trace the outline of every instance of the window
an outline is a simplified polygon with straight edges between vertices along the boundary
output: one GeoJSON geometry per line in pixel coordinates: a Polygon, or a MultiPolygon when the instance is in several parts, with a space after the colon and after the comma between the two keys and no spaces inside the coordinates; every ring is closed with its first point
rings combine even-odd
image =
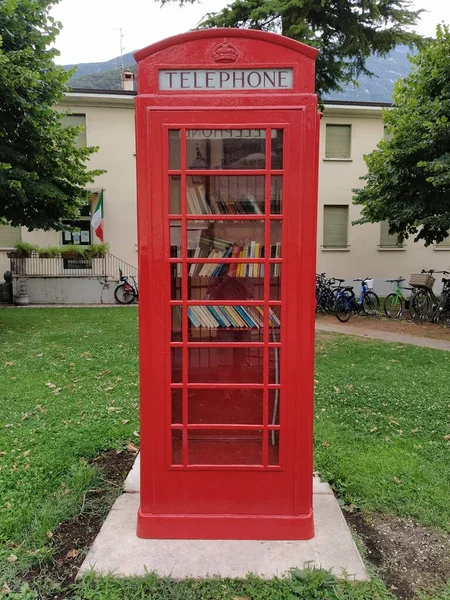
{"type": "Polygon", "coordinates": [[[75,144],[78,147],[86,147],[87,143],[86,138],[86,116],[82,114],[72,114],[63,116],[61,120],[63,126],[80,126],[84,128],[79,134],[77,140],[75,144]]]}
{"type": "Polygon", "coordinates": [[[398,238],[397,234],[389,234],[389,226],[388,221],[381,221],[380,224],[380,248],[403,248],[403,243],[398,243],[398,238]]]}
{"type": "Polygon", "coordinates": [[[0,225],[0,248],[13,248],[17,242],[21,241],[21,227],[13,227],[9,225],[0,225]]]}
{"type": "Polygon", "coordinates": [[[325,159],[347,159],[351,158],[351,125],[332,125],[328,124],[326,127],[325,159]]]}
{"type": "Polygon", "coordinates": [[[87,204],[81,208],[79,219],[71,221],[63,221],[67,226],[66,230],[62,232],[62,245],[88,245],[92,243],[91,226],[91,206],[87,204]]]}
{"type": "Polygon", "coordinates": [[[347,248],[348,244],[348,205],[324,205],[324,227],[323,248],[347,248]]]}

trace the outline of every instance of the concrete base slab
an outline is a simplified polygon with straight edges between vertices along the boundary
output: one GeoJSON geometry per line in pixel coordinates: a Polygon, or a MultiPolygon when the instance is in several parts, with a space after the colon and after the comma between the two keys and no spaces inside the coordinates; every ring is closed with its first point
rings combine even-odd
{"type": "Polygon", "coordinates": [[[117,499],[79,571],[79,578],[93,569],[99,575],[112,574],[118,576],[141,576],[153,571],[159,575],[177,578],[219,576],[223,577],[240,578],[252,573],[268,579],[283,574],[291,568],[317,567],[330,570],[337,576],[346,576],[361,580],[369,579],[365,568],[338,504],[328,484],[314,480],[315,539],[305,541],[179,540],[139,539],[136,535],[136,521],[139,504],[139,458],[125,483],[125,493],[117,499]]]}

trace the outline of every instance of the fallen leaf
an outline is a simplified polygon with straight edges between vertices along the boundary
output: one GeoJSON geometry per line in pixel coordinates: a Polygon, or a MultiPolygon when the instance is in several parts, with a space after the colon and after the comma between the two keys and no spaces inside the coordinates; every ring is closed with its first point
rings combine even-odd
{"type": "Polygon", "coordinates": [[[325,441],[322,445],[326,447],[330,446],[329,445],[329,442],[327,441],[325,441]]]}
{"type": "Polygon", "coordinates": [[[402,480],[398,479],[400,478],[394,477],[393,476],[393,481],[398,484],[402,484],[403,483],[402,480]]]}
{"type": "Polygon", "coordinates": [[[128,423],[130,421],[127,419],[122,419],[122,424],[124,424],[124,425],[128,423]]]}
{"type": "Polygon", "coordinates": [[[16,364],[15,361],[7,361],[9,362],[5,362],[5,366],[14,366],[16,364]]]}
{"type": "Polygon", "coordinates": [[[136,453],[136,455],[139,451],[139,449],[130,442],[128,442],[126,446],[127,450],[133,453],[136,453]]]}
{"type": "Polygon", "coordinates": [[[51,531],[47,531],[46,535],[50,540],[53,536],[53,532],[51,531]]]}
{"type": "Polygon", "coordinates": [[[7,559],[8,562],[12,563],[17,561],[18,559],[18,557],[14,554],[10,554],[10,555],[7,559]]]}
{"type": "Polygon", "coordinates": [[[65,558],[69,559],[78,557],[79,551],[78,549],[73,549],[69,551],[68,551],[65,558]]]}
{"type": "Polygon", "coordinates": [[[9,586],[5,583],[4,583],[1,590],[2,594],[6,596],[7,595],[11,593],[11,590],[9,586]]]}
{"type": "Polygon", "coordinates": [[[30,455],[30,450],[26,450],[28,451],[23,452],[23,456],[26,457],[30,455]]]}
{"type": "Polygon", "coordinates": [[[26,413],[22,418],[21,420],[24,421],[28,419],[29,417],[28,413],[27,415],[26,413]]]}
{"type": "Polygon", "coordinates": [[[446,440],[450,440],[450,433],[449,435],[445,435],[444,438],[446,440]]]}
{"type": "Polygon", "coordinates": [[[373,427],[370,431],[372,433],[376,431],[377,431],[377,427],[373,427]]]}
{"type": "Polygon", "coordinates": [[[335,393],[338,394],[340,393],[340,388],[335,386],[334,387],[335,393]]]}
{"type": "Polygon", "coordinates": [[[136,431],[135,432],[134,430],[133,435],[138,438],[140,437],[140,434],[136,431]]]}
{"type": "Polygon", "coordinates": [[[45,384],[48,388],[53,389],[57,387],[56,384],[49,382],[45,383],[45,384]]]}
{"type": "Polygon", "coordinates": [[[412,429],[411,432],[413,434],[418,432],[421,430],[418,428],[414,428],[416,429],[412,429]]]}

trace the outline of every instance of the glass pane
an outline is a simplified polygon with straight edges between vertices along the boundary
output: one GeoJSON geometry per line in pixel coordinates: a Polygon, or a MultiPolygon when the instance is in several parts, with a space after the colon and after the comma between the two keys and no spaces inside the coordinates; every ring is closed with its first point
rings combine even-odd
{"type": "Polygon", "coordinates": [[[236,129],[214,129],[210,130],[187,130],[187,168],[195,170],[202,169],[262,169],[266,167],[265,146],[266,131],[257,129],[250,130],[236,129]]]}
{"type": "Polygon", "coordinates": [[[270,268],[271,272],[270,283],[270,295],[269,293],[270,300],[277,301],[281,301],[281,264],[272,264],[270,268]]]}
{"type": "Polygon", "coordinates": [[[276,431],[269,431],[269,442],[268,463],[270,465],[279,465],[279,447],[280,433],[277,429],[276,431]]]}
{"type": "MultiPolygon", "coordinates": [[[[236,269],[236,265],[215,264],[198,264],[194,263],[190,266],[193,271],[199,275],[190,276],[188,287],[188,299],[193,300],[202,300],[206,299],[223,300],[264,300],[264,279],[260,276],[253,276],[247,277],[239,275],[235,277],[227,275],[231,268],[236,269]],[[199,276],[202,272],[203,267],[210,270],[208,272],[215,272],[214,269],[218,269],[218,276],[199,276]]],[[[249,267],[255,273],[260,273],[264,265],[260,264],[237,265],[238,268],[244,267],[249,267]]]]}
{"type": "Polygon", "coordinates": [[[241,257],[246,258],[257,257],[262,258],[264,255],[264,221],[260,220],[249,220],[245,221],[233,220],[225,221],[196,221],[194,226],[201,230],[198,239],[198,244],[195,249],[197,253],[193,257],[204,258],[237,258],[241,257]]]}
{"type": "Polygon", "coordinates": [[[182,430],[172,430],[172,465],[181,465],[183,461],[182,460],[182,430]]]}
{"type": "Polygon", "coordinates": [[[263,342],[263,328],[258,329],[242,328],[217,328],[193,327],[189,320],[188,337],[188,341],[197,342],[221,342],[234,343],[263,342]]]}
{"type": "Polygon", "coordinates": [[[169,170],[181,170],[181,141],[180,130],[169,130],[169,170]]]}
{"type": "Polygon", "coordinates": [[[182,348],[171,348],[171,383],[182,383],[182,348]]]}
{"type": "Polygon", "coordinates": [[[282,176],[271,176],[271,214],[282,214],[282,188],[283,180],[282,176]]]}
{"type": "Polygon", "coordinates": [[[171,389],[171,396],[172,416],[171,420],[172,424],[182,424],[182,389],[171,389]]]}
{"type": "Polygon", "coordinates": [[[171,300],[181,300],[182,288],[181,264],[175,263],[171,263],[170,266],[171,288],[171,300]]]}
{"type": "Polygon", "coordinates": [[[283,169],[283,134],[284,134],[283,130],[272,130],[272,146],[271,153],[272,151],[271,162],[271,169],[283,169]]]}
{"type": "Polygon", "coordinates": [[[207,465],[205,464],[224,465],[262,465],[262,432],[258,431],[222,431],[214,430],[192,431],[188,431],[188,442],[189,464],[207,465]]]}
{"type": "Polygon", "coordinates": [[[187,214],[263,214],[265,209],[265,199],[264,176],[208,176],[204,177],[187,177],[187,214]]]}
{"type": "Polygon", "coordinates": [[[282,256],[282,221],[271,221],[270,228],[271,257],[272,258],[281,258],[282,256]]]}
{"type": "Polygon", "coordinates": [[[169,213],[177,215],[181,213],[181,176],[169,176],[169,188],[170,208],[169,213]]]}
{"type": "Polygon", "coordinates": [[[281,389],[269,389],[269,410],[268,421],[270,425],[279,425],[280,419],[280,403],[281,389]]]}
{"type": "Polygon", "coordinates": [[[273,306],[269,308],[269,323],[270,327],[269,332],[269,342],[280,342],[280,337],[281,315],[281,306],[273,306]]]}
{"type": "Polygon", "coordinates": [[[226,347],[224,348],[189,348],[189,355],[188,379],[190,383],[263,383],[263,348],[234,348],[226,347]]]}
{"type": "Polygon", "coordinates": [[[172,341],[182,341],[182,311],[181,306],[171,306],[172,316],[172,338],[171,336],[172,341]]]}
{"type": "Polygon", "coordinates": [[[210,390],[201,390],[194,389],[189,390],[188,417],[189,424],[249,424],[262,425],[263,419],[263,395],[262,390],[243,390],[239,389],[215,390],[212,394],[210,390]]]}
{"type": "Polygon", "coordinates": [[[270,348],[269,353],[269,384],[280,384],[280,348],[270,348]]]}

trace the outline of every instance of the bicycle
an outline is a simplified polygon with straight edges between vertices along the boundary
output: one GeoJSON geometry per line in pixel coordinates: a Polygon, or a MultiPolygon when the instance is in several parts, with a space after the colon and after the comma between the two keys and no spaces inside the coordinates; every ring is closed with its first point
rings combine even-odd
{"type": "Polygon", "coordinates": [[[114,292],[114,296],[116,300],[119,304],[131,304],[135,299],[138,300],[138,286],[136,281],[134,277],[131,277],[132,283],[129,281],[128,277],[124,275],[122,269],[119,268],[119,279],[121,283],[115,288],[114,292]]]}
{"type": "Polygon", "coordinates": [[[450,279],[442,278],[443,288],[438,306],[437,306],[432,318],[433,323],[439,324],[440,321],[442,321],[448,325],[450,325],[450,279]]]}
{"type": "Polygon", "coordinates": [[[316,312],[321,311],[325,313],[333,312],[334,308],[335,298],[334,292],[332,287],[336,281],[332,278],[328,279],[325,277],[325,273],[321,273],[316,275],[316,312]]]}
{"type": "Polygon", "coordinates": [[[395,291],[386,296],[384,303],[384,309],[385,315],[389,318],[401,318],[403,315],[403,305],[408,310],[410,306],[410,298],[405,297],[402,292],[404,290],[413,291],[415,288],[405,287],[401,287],[401,283],[405,281],[405,278],[399,277],[398,279],[390,280],[384,280],[389,283],[395,283],[395,291]]]}
{"type": "Polygon", "coordinates": [[[410,285],[416,288],[411,297],[410,304],[410,313],[413,321],[424,321],[428,319],[432,312],[432,320],[434,320],[435,313],[440,301],[433,292],[433,288],[435,281],[433,274],[438,273],[448,275],[450,273],[446,271],[429,270],[423,269],[420,274],[412,274],[410,278],[410,285]]]}
{"type": "Polygon", "coordinates": [[[371,287],[372,278],[358,278],[353,281],[361,282],[361,288],[359,297],[357,301],[352,287],[346,287],[338,290],[335,305],[335,313],[337,318],[342,322],[348,321],[353,313],[363,313],[368,316],[372,316],[378,314],[379,310],[380,302],[378,297],[371,287]]]}

